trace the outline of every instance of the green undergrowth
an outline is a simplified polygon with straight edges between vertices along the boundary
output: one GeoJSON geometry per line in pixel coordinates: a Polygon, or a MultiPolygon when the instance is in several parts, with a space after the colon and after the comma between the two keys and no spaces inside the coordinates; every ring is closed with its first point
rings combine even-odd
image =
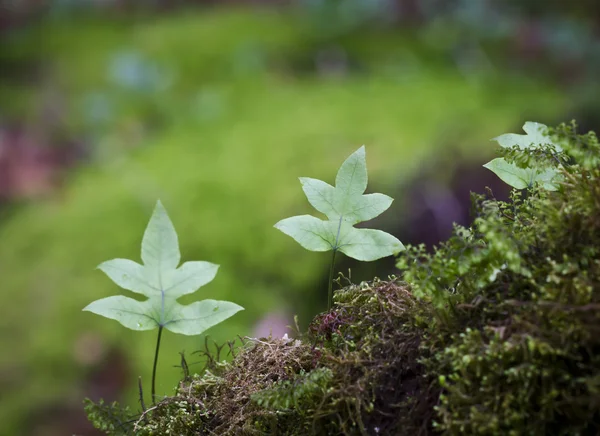
{"type": "MultiPolygon", "coordinates": [[[[406,217],[401,186],[411,180],[428,156],[448,153],[458,144],[469,158],[487,154],[481,144],[499,130],[520,126],[523,113],[537,113],[542,121],[555,118],[563,105],[562,96],[544,86],[503,78],[488,88],[452,72],[436,71],[423,64],[422,72],[409,79],[382,75],[326,81],[315,77],[296,79],[284,78],[246,83],[200,83],[176,100],[166,100],[159,106],[169,114],[160,128],[130,150],[130,119],[117,111],[118,126],[109,125],[97,145],[99,150],[116,150],[112,157],[90,163],[71,172],[62,191],[53,198],[19,207],[2,223],[0,255],[6,299],[31,315],[25,324],[22,310],[3,309],[0,324],[2,347],[12,350],[0,358],[2,395],[0,417],[13,434],[27,433],[22,427],[39,408],[86,395],[84,382],[101,359],[92,360],[95,352],[115,347],[123,353],[132,376],[122,387],[124,392],[135,392],[137,374],[147,383],[155,338],[151,333],[134,335],[80,313],[80,308],[94,299],[117,293],[116,287],[104,282],[93,266],[112,256],[131,258],[139,255],[140,232],[157,198],[162,198],[177,228],[190,236],[181,246],[185,258],[205,258],[228,267],[206,290],[215,298],[239,302],[247,311],[209,334],[220,342],[237,334],[246,335],[268,311],[298,312],[303,320],[327,304],[316,284],[326,275],[325,258],[305,253],[271,228],[285,214],[294,215],[306,210],[306,200],[298,196],[297,175],[331,179],[341,158],[364,143],[370,148],[371,189],[393,195],[398,201],[390,210],[390,227],[406,217]]],[[[178,378],[178,351],[192,352],[201,346],[201,340],[167,335],[163,346],[165,359],[159,364],[160,395],[170,393],[178,378]]],[[[70,74],[84,74],[84,60],[69,59],[70,74]]],[[[139,24],[136,35],[144,41],[155,27],[139,24]]],[[[195,71],[182,67],[177,71],[191,82],[195,71]]],[[[135,407],[135,394],[123,400],[135,407]]],[[[76,111],[79,95],[69,100],[76,111]]],[[[64,53],[70,53],[71,46],[65,42],[64,53]]]]}
{"type": "MultiPolygon", "coordinates": [[[[252,435],[427,435],[431,434],[524,435],[532,434],[589,435],[600,432],[600,295],[597,291],[600,279],[600,148],[595,134],[577,135],[572,127],[562,125],[555,132],[565,152],[553,154],[555,162],[562,162],[562,181],[556,193],[534,188],[513,192],[509,203],[496,200],[491,193],[473,196],[474,223],[468,228],[456,227],[453,236],[428,255],[422,247],[411,247],[397,260],[402,277],[348,285],[335,293],[333,309],[314,318],[307,331],[296,338],[245,338],[239,346],[229,345],[234,358],[228,362],[213,354],[202,373],[185,376],[173,396],[130,418],[124,427],[109,434],[252,435]]],[[[88,403],[88,413],[97,427],[113,425],[101,413],[112,409],[88,403]]],[[[522,151],[520,160],[535,159],[548,165],[547,150],[522,151]]]]}
{"type": "Polygon", "coordinates": [[[371,435],[376,427],[384,432],[392,428],[414,424],[410,417],[424,405],[412,397],[423,387],[418,375],[422,372],[422,365],[417,361],[421,332],[411,315],[425,309],[425,305],[412,297],[407,287],[397,281],[377,282],[349,286],[337,292],[333,310],[316,317],[302,339],[274,338],[243,338],[241,346],[230,349],[235,356],[231,362],[221,361],[215,356],[209,360],[203,373],[193,375],[182,380],[174,396],[166,398],[144,414],[132,416],[125,420],[117,414],[118,408],[87,402],[87,412],[96,426],[116,429],[111,434],[157,435],[162,434],[246,434],[250,435],[275,434],[282,435],[356,433],[362,429],[371,435]],[[398,413],[405,418],[389,427],[385,414],[398,413]],[[386,385],[387,379],[405,379],[404,388],[386,385]]]}
{"type": "MultiPolygon", "coordinates": [[[[208,334],[220,343],[237,334],[252,335],[252,327],[271,311],[297,312],[304,323],[326,303],[317,284],[327,273],[323,257],[305,253],[271,228],[285,214],[293,215],[306,209],[306,201],[298,196],[297,175],[330,180],[341,158],[364,143],[369,147],[370,189],[390,193],[397,200],[389,211],[388,231],[407,217],[402,186],[414,178],[420,166],[432,156],[446,155],[450,173],[456,147],[472,161],[487,158],[489,148],[481,146],[495,133],[520,126],[524,115],[549,123],[559,115],[567,103],[563,94],[547,83],[490,71],[469,76],[423,56],[410,38],[375,33],[345,38],[341,43],[363,67],[332,78],[297,65],[314,65],[314,54],[324,46],[302,23],[282,13],[215,9],[125,20],[99,16],[43,21],[31,32],[22,31],[2,41],[1,55],[13,63],[43,68],[44,83],[1,82],[0,97],[11,106],[3,109],[3,117],[33,120],[55,100],[40,104],[48,96],[58,96],[62,134],[86,140],[91,159],[69,173],[56,196],[11,208],[0,229],[4,298],[12,303],[0,311],[0,342],[9,352],[0,356],[0,420],[9,434],[29,434],[24,426],[51,415],[55,403],[78,410],[78,399],[89,393],[94,374],[117,365],[107,357],[113,349],[122,354],[129,376],[110,394],[135,408],[136,375],[149,382],[155,335],[130,333],[79,311],[89,301],[118,292],[114,286],[103,281],[94,266],[111,257],[132,258],[139,255],[140,232],[157,198],[162,199],[179,231],[191,236],[181,243],[182,257],[212,260],[226,267],[206,291],[215,298],[239,302],[247,311],[208,334]],[[123,59],[165,72],[156,87],[129,87],[112,76],[123,59]],[[398,50],[391,54],[383,46],[398,50]]],[[[178,351],[191,352],[201,347],[202,339],[165,336],[158,374],[160,395],[170,393],[180,376],[178,351]]],[[[197,371],[196,359],[190,358],[190,368],[197,371]]]]}

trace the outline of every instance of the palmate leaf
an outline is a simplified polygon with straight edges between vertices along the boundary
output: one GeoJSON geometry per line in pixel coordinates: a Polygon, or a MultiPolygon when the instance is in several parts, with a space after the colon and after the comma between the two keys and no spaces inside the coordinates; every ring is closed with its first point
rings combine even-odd
{"type": "Polygon", "coordinates": [[[534,168],[521,168],[514,164],[507,162],[502,158],[496,158],[484,165],[483,166],[493,172],[502,180],[509,185],[517,189],[523,189],[531,187],[536,183],[540,184],[543,188],[549,191],[554,191],[558,189],[558,184],[560,174],[554,169],[550,168],[543,170],[538,170],[534,168]]]}
{"type": "MultiPolygon", "coordinates": [[[[522,168],[513,163],[508,162],[503,158],[496,158],[484,165],[483,166],[493,172],[503,181],[514,188],[519,189],[524,189],[532,186],[537,183],[547,190],[554,191],[558,189],[558,184],[562,178],[559,171],[554,168],[546,168],[542,169],[534,168],[522,168]]],[[[497,142],[501,147],[508,148],[516,146],[521,149],[525,149],[539,147],[546,145],[553,145],[556,151],[562,151],[562,147],[554,140],[546,134],[547,126],[543,124],[535,122],[526,122],[523,127],[525,135],[509,133],[501,135],[492,139],[497,142]]]]}
{"type": "Polygon", "coordinates": [[[523,129],[526,133],[525,135],[509,133],[501,135],[492,139],[492,140],[497,142],[501,147],[508,148],[515,146],[517,146],[522,149],[534,147],[538,147],[541,145],[553,145],[557,151],[562,151],[562,148],[559,144],[546,134],[548,127],[542,123],[532,122],[527,122],[523,125],[523,129]]]}
{"type": "Polygon", "coordinates": [[[201,261],[186,262],[178,268],[180,256],[177,234],[162,204],[158,201],[143,237],[141,255],[143,265],[127,259],[114,259],[103,263],[97,267],[122,288],[144,295],[148,299],[141,301],[123,296],[113,296],[94,301],[83,309],[118,321],[124,326],[134,330],[149,330],[160,327],[185,335],[196,335],[232,316],[244,308],[229,301],[204,300],[187,305],[181,305],[176,300],[181,296],[195,292],[202,286],[213,280],[218,270],[218,265],[201,261]]]}
{"type": "Polygon", "coordinates": [[[368,182],[364,145],[351,155],[342,165],[337,174],[335,187],[320,180],[304,177],[299,179],[310,204],[316,209],[327,216],[328,220],[324,220],[308,215],[296,216],[279,221],[275,227],[295,240],[306,249],[313,251],[323,251],[338,250],[355,259],[365,261],[371,261],[397,253],[404,249],[403,244],[392,235],[379,230],[354,228],[354,224],[375,218],[390,207],[393,198],[382,194],[364,194],[368,182]]]}

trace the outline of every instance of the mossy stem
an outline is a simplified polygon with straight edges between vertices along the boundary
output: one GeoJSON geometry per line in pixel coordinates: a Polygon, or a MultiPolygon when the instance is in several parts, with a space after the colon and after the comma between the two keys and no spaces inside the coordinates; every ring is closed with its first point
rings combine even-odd
{"type": "Polygon", "coordinates": [[[331,261],[329,278],[328,291],[328,310],[331,310],[333,303],[333,281],[334,271],[335,259],[337,250],[335,249],[334,248],[331,261]]]}
{"type": "Polygon", "coordinates": [[[151,391],[152,399],[152,403],[155,404],[155,386],[156,372],[158,357],[163,326],[159,326],[158,334],[155,352],[154,362],[153,366],[152,381],[151,391]]]}

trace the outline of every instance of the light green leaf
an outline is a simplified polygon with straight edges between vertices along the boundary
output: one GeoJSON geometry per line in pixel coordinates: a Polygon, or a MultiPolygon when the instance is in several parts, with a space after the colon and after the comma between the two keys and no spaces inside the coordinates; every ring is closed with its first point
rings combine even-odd
{"type": "Polygon", "coordinates": [[[189,335],[196,335],[226,319],[244,308],[228,301],[205,300],[184,306],[175,301],[181,296],[195,292],[202,286],[213,280],[218,270],[218,265],[201,261],[186,262],[177,269],[180,259],[180,253],[177,235],[163,205],[158,201],[143,238],[141,254],[143,265],[127,259],[114,259],[103,263],[98,267],[120,287],[149,297],[143,302],[125,296],[114,296],[101,299],[91,303],[83,309],[114,320],[133,330],[149,330],[161,326],[174,332],[189,335]]]}
{"type": "Polygon", "coordinates": [[[509,133],[508,134],[504,134],[492,139],[493,140],[498,142],[501,147],[508,148],[516,146],[523,149],[540,146],[541,145],[553,145],[557,151],[562,151],[562,147],[555,141],[546,134],[547,126],[543,124],[535,122],[526,122],[523,127],[523,129],[526,133],[525,135],[509,133]]]}
{"type": "Polygon", "coordinates": [[[302,177],[300,182],[310,204],[320,212],[327,216],[328,220],[322,220],[309,215],[296,216],[282,220],[275,225],[277,229],[290,236],[307,249],[313,251],[321,251],[338,250],[355,259],[369,261],[395,254],[404,249],[402,243],[393,236],[379,230],[361,229],[353,228],[354,224],[375,218],[390,207],[393,198],[382,194],[364,194],[368,182],[364,145],[351,155],[342,165],[337,174],[335,187],[320,180],[302,177]]]}
{"type": "Polygon", "coordinates": [[[348,225],[348,230],[340,235],[339,250],[348,256],[361,261],[371,261],[376,260],[382,257],[382,253],[388,253],[395,254],[404,249],[404,247],[400,241],[390,234],[380,230],[370,229],[358,229],[348,225]]]}
{"type": "Polygon", "coordinates": [[[133,330],[151,330],[157,327],[155,316],[155,311],[152,304],[148,304],[152,300],[147,300],[143,302],[127,297],[121,296],[113,296],[97,300],[91,303],[82,310],[89,311],[105,317],[119,321],[123,325],[133,330]]]}
{"type": "Polygon", "coordinates": [[[558,182],[562,179],[558,170],[551,168],[540,171],[534,168],[521,168],[511,163],[506,162],[504,158],[496,158],[484,165],[483,166],[493,172],[502,180],[509,185],[517,189],[524,189],[532,186],[538,182],[545,190],[554,191],[558,189],[558,182]]]}
{"type": "Polygon", "coordinates": [[[309,215],[302,215],[281,220],[275,226],[277,229],[290,236],[298,242],[305,248],[311,251],[328,251],[336,248],[336,239],[338,223],[331,221],[325,221],[309,215]]]}

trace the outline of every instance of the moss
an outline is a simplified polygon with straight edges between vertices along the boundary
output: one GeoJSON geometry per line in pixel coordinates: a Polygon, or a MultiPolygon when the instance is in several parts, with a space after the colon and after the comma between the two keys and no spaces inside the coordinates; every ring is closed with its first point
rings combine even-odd
{"type": "MultiPolygon", "coordinates": [[[[98,18],[96,26],[80,21],[44,23],[42,46],[39,37],[31,37],[32,49],[41,50],[41,58],[51,58],[67,102],[65,117],[77,132],[87,112],[83,107],[95,89],[110,100],[111,116],[93,148],[116,157],[89,163],[69,176],[68,184],[57,198],[16,208],[4,221],[1,233],[0,260],[6,272],[3,279],[7,300],[33,314],[24,324],[21,311],[4,310],[0,329],[3,347],[12,351],[0,360],[0,371],[10,380],[0,401],[0,419],[10,434],[28,433],[21,428],[41,406],[78,398],[73,392],[93,393],[85,384],[94,368],[73,354],[89,352],[79,344],[88,336],[98,335],[100,345],[121,350],[132,374],[141,375],[145,384],[150,380],[156,334],[125,331],[119,324],[92,319],[80,309],[91,301],[118,292],[92,268],[108,258],[137,258],[140,236],[155,200],[160,197],[168,207],[182,239],[182,257],[206,259],[224,266],[205,296],[236,302],[247,310],[209,334],[219,341],[250,333],[253,326],[268,310],[296,310],[308,323],[326,295],[317,284],[325,261],[276,234],[272,227],[287,211],[291,215],[302,210],[304,199],[298,195],[295,176],[304,175],[328,180],[351,144],[367,144],[374,187],[395,197],[395,212],[402,218],[402,195],[392,191],[415,175],[419,162],[445,144],[459,142],[472,158],[484,153],[480,140],[517,123],[522,112],[535,113],[542,119],[553,119],[563,105],[563,97],[545,84],[493,75],[494,87],[487,87],[453,72],[434,68],[425,60],[416,74],[399,79],[395,73],[351,74],[340,80],[325,80],[313,75],[294,77],[271,68],[255,81],[231,80],[227,69],[236,51],[249,37],[270,51],[295,52],[303,43],[301,32],[292,42],[284,24],[275,17],[215,11],[209,14],[169,15],[131,26],[98,18]],[[127,48],[176,71],[178,80],[173,90],[134,98],[106,81],[112,58],[122,50],[121,41],[127,41],[127,48]],[[130,127],[150,125],[151,130],[133,150],[121,145],[132,144],[130,127]],[[145,119],[153,107],[160,108],[161,122],[145,119]],[[195,49],[201,40],[212,44],[195,49]]],[[[159,392],[170,394],[179,377],[177,351],[195,351],[202,339],[173,335],[166,337],[158,368],[159,392]]],[[[123,401],[136,406],[135,380],[126,380],[119,386],[127,395],[123,401]]]]}
{"type": "MultiPolygon", "coordinates": [[[[349,286],[338,292],[333,310],[316,318],[302,339],[246,339],[231,362],[219,361],[212,356],[203,373],[182,381],[175,395],[164,400],[131,423],[125,434],[153,435],[158,434],[216,434],[223,435],[246,434],[250,435],[271,434],[291,435],[306,434],[394,434],[402,430],[413,429],[412,435],[426,432],[427,425],[423,426],[422,415],[430,413],[438,393],[427,385],[422,365],[418,360],[423,327],[431,307],[414,298],[405,285],[395,281],[377,281],[349,286]]],[[[96,419],[97,426],[107,426],[107,420],[96,419]]]]}
{"type": "Polygon", "coordinates": [[[109,435],[120,435],[130,433],[132,423],[136,421],[135,415],[131,415],[129,408],[120,406],[118,402],[113,402],[107,405],[102,399],[95,403],[87,398],[85,401],[85,411],[90,422],[98,429],[109,435]]]}
{"type": "MultiPolygon", "coordinates": [[[[597,291],[600,281],[600,147],[595,134],[577,135],[574,127],[562,125],[553,132],[564,142],[565,154],[554,154],[556,162],[565,163],[562,186],[555,194],[537,189],[513,194],[511,202],[499,202],[491,195],[473,196],[475,220],[471,228],[456,228],[453,236],[429,255],[420,247],[411,247],[399,260],[404,282],[397,279],[351,284],[336,293],[333,309],[316,317],[300,340],[275,339],[247,340],[229,364],[212,359],[203,375],[182,381],[175,396],[168,398],[138,419],[137,434],[157,434],[406,435],[432,434],[523,435],[527,434],[590,435],[600,432],[600,295],[597,291]]],[[[550,162],[538,150],[521,157],[550,162]]]]}
{"type": "Polygon", "coordinates": [[[143,435],[164,434],[237,434],[241,431],[247,434],[262,434],[273,426],[277,427],[278,414],[277,410],[270,410],[266,402],[259,406],[260,400],[253,402],[252,397],[263,390],[296,379],[298,374],[304,374],[314,368],[315,363],[309,346],[298,341],[276,340],[246,339],[232,363],[212,359],[201,376],[196,375],[181,383],[175,396],[162,401],[152,413],[152,417],[146,424],[141,420],[137,423],[138,433],[143,435]]]}
{"type": "MultiPolygon", "coordinates": [[[[415,292],[437,305],[435,327],[429,329],[429,348],[436,351],[422,361],[431,377],[437,376],[443,391],[436,409],[435,428],[447,434],[596,434],[600,428],[598,385],[600,370],[598,331],[600,320],[597,309],[600,296],[596,290],[600,282],[598,248],[600,241],[600,185],[598,159],[600,147],[594,134],[576,135],[574,128],[562,125],[555,132],[565,143],[565,155],[555,155],[557,161],[569,162],[564,173],[565,181],[557,194],[534,189],[522,194],[514,193],[511,203],[498,202],[491,196],[474,196],[476,218],[470,229],[461,229],[431,257],[416,248],[405,255],[400,265],[407,268],[404,278],[412,283],[415,292]]],[[[549,160],[532,151],[522,158],[549,160]]]]}

